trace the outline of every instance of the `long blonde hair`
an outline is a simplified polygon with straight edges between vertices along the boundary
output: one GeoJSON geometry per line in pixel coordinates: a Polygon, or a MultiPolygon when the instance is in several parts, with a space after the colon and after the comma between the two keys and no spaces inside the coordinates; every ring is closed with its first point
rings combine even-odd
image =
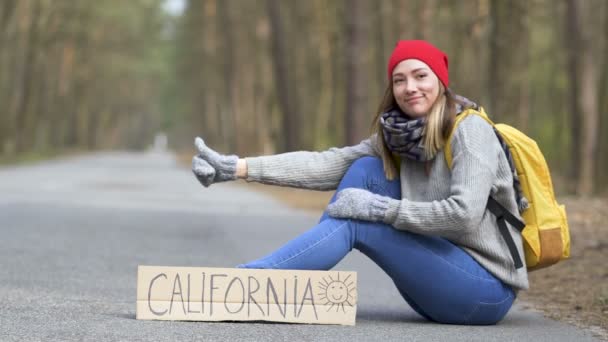
{"type": "MultiPolygon", "coordinates": [[[[438,83],[440,88],[438,97],[431,107],[423,133],[423,142],[426,156],[430,159],[438,153],[444,146],[449,133],[450,133],[456,114],[455,104],[459,101],[454,96],[450,89],[446,89],[442,83],[438,83]]],[[[393,92],[391,83],[389,82],[375,116],[372,122],[370,131],[372,135],[376,134],[376,142],[383,164],[386,178],[392,181],[397,175],[397,169],[396,162],[383,137],[383,130],[380,120],[381,115],[387,111],[397,106],[393,92]]]]}

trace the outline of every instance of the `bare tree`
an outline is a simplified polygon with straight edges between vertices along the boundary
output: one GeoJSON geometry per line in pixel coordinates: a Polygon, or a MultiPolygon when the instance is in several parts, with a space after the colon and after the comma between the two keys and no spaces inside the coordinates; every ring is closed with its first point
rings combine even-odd
{"type": "MultiPolygon", "coordinates": [[[[578,43],[580,48],[577,66],[581,76],[580,80],[578,101],[581,115],[578,119],[582,121],[582,139],[579,147],[580,163],[580,173],[577,186],[577,194],[585,196],[591,195],[594,191],[594,173],[596,165],[596,152],[598,140],[599,108],[598,110],[598,80],[599,62],[594,58],[593,51],[593,37],[591,27],[593,25],[584,25],[585,21],[578,20],[579,27],[574,32],[579,36],[573,37],[578,43]]],[[[574,11],[574,15],[584,15],[588,18],[590,9],[588,2],[568,0],[568,8],[574,11]]]]}
{"type": "Polygon", "coordinates": [[[577,6],[575,0],[566,0],[566,8],[564,21],[566,26],[565,44],[567,56],[567,69],[569,81],[568,85],[569,101],[570,123],[569,131],[570,139],[570,149],[569,153],[570,157],[569,170],[569,177],[572,179],[579,179],[580,175],[580,166],[582,159],[580,153],[580,147],[579,142],[581,138],[581,117],[576,113],[580,113],[580,109],[578,100],[579,96],[579,74],[581,42],[579,6],[577,6]]]}
{"type": "Polygon", "coordinates": [[[363,138],[369,125],[369,118],[371,115],[368,111],[368,82],[367,71],[369,67],[368,63],[369,45],[367,33],[368,31],[368,21],[366,3],[364,0],[351,0],[347,8],[346,19],[346,85],[347,89],[346,102],[346,112],[344,117],[346,130],[346,143],[350,145],[357,143],[363,138]]]}
{"type": "Polygon", "coordinates": [[[277,0],[267,0],[267,6],[271,29],[271,40],[275,88],[279,104],[282,114],[282,136],[284,140],[281,151],[291,151],[299,148],[300,140],[300,120],[299,109],[296,104],[293,86],[292,72],[288,63],[289,59],[287,49],[285,45],[284,29],[284,25],[281,14],[281,2],[277,0]]]}

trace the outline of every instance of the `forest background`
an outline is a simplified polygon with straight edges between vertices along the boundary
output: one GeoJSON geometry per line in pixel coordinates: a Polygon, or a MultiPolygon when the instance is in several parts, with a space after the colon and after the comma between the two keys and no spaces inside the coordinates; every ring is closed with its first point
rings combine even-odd
{"type": "MultiPolygon", "coordinates": [[[[560,201],[566,204],[572,239],[572,256],[566,263],[530,274],[531,289],[522,295],[523,303],[530,303],[550,317],[587,327],[608,341],[608,269],[602,261],[608,259],[608,133],[608,94],[608,0],[112,0],[1,0],[0,11],[0,165],[101,150],[147,150],[159,136],[166,136],[170,146],[187,166],[194,151],[194,136],[202,136],[211,148],[242,157],[299,150],[319,150],[355,144],[369,136],[370,125],[386,85],[386,63],[398,39],[427,39],[449,55],[451,89],[482,104],[495,121],[512,124],[536,140],[546,156],[560,201]]],[[[251,184],[247,186],[266,191],[299,208],[323,211],[331,194],[251,184]]]]}
{"type": "Polygon", "coordinates": [[[385,70],[388,57],[398,39],[427,39],[445,51],[450,58],[451,89],[482,104],[496,121],[514,125],[537,140],[551,167],[558,192],[583,195],[605,194],[608,187],[608,134],[599,134],[608,130],[608,0],[385,0],[381,1],[351,0],[129,0],[80,1],[60,0],[2,0],[0,6],[0,159],[5,161],[80,151],[104,149],[145,149],[159,131],[168,135],[172,149],[191,149],[194,136],[201,135],[209,145],[221,151],[246,156],[298,150],[318,150],[354,144],[369,136],[369,126],[387,83],[385,70]]]}

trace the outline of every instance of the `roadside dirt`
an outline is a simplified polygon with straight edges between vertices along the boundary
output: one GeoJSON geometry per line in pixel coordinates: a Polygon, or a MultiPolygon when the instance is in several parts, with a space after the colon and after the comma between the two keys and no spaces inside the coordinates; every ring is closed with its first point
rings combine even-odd
{"type": "Polygon", "coordinates": [[[521,299],[532,304],[533,308],[541,311],[548,317],[589,329],[599,337],[608,340],[608,198],[585,198],[565,197],[558,200],[566,206],[571,236],[571,257],[557,265],[530,273],[530,290],[522,293],[521,299]]]}

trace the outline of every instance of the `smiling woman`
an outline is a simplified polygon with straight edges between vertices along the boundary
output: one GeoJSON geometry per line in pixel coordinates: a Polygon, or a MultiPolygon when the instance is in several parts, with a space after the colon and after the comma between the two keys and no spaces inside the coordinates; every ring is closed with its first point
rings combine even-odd
{"type": "MultiPolygon", "coordinates": [[[[448,58],[443,52],[426,41],[407,40],[398,42],[388,62],[386,91],[373,122],[374,134],[357,145],[317,152],[300,151],[268,156],[239,159],[237,155],[224,156],[207,147],[200,137],[196,139],[197,154],[193,158],[193,172],[204,187],[239,178],[262,183],[318,190],[336,190],[318,224],[267,256],[236,266],[241,268],[329,270],[354,248],[366,255],[390,276],[405,301],[420,315],[436,322],[458,324],[496,324],[507,314],[519,290],[528,288],[527,270],[513,263],[511,251],[498,230],[496,218],[487,212],[486,204],[490,195],[510,212],[518,216],[511,165],[492,127],[481,118],[470,116],[460,122],[451,137],[452,167],[448,167],[443,153],[457,113],[469,108],[479,108],[474,102],[456,95],[449,89],[448,58]]],[[[336,311],[348,306],[349,284],[346,279],[328,279],[321,287],[321,298],[336,311]]],[[[521,258],[523,254],[521,234],[513,229],[513,252],[521,258]]]]}
{"type": "Polygon", "coordinates": [[[439,78],[434,74],[426,63],[416,59],[410,59],[400,62],[395,68],[393,74],[393,93],[397,103],[401,109],[411,117],[418,117],[425,116],[429,111],[437,99],[440,92],[443,88],[440,83],[439,78]]]}
{"type": "MultiPolygon", "coordinates": [[[[441,51],[424,40],[400,41],[388,62],[388,79],[393,81],[387,85],[384,98],[374,121],[381,123],[374,128],[377,136],[384,135],[385,139],[381,141],[381,155],[386,171],[387,179],[394,179],[399,164],[394,157],[403,154],[418,161],[430,161],[444,145],[447,133],[451,127],[456,113],[456,104],[462,108],[471,105],[453,95],[449,89],[448,63],[447,56],[441,51]]],[[[430,164],[426,163],[427,173],[430,164]]]]}

